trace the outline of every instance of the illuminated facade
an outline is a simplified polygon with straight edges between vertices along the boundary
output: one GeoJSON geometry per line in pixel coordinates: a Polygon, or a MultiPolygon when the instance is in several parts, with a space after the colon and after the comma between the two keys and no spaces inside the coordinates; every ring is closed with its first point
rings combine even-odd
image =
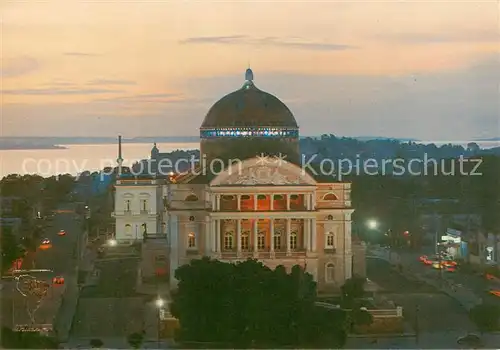
{"type": "MultiPolygon", "coordinates": [[[[320,290],[337,290],[352,273],[353,250],[351,246],[351,183],[336,182],[322,183],[298,166],[298,127],[289,109],[276,98],[255,88],[251,71],[247,71],[245,84],[242,89],[223,98],[212,107],[200,129],[201,153],[211,159],[242,159],[217,173],[205,172],[189,172],[164,178],[157,176],[147,178],[121,178],[117,180],[115,201],[116,239],[124,244],[145,238],[142,276],[152,275],[163,263],[170,276],[171,287],[175,287],[174,270],[193,259],[207,256],[229,262],[236,262],[255,257],[271,268],[282,265],[289,269],[295,265],[301,265],[314,276],[320,290]],[[282,157],[261,156],[261,144],[268,148],[266,154],[281,153],[282,157]],[[247,148],[256,153],[246,156],[239,147],[247,148]],[[267,117],[262,115],[266,110],[271,114],[267,117]]],[[[160,154],[155,145],[152,157],[160,154]]]]}

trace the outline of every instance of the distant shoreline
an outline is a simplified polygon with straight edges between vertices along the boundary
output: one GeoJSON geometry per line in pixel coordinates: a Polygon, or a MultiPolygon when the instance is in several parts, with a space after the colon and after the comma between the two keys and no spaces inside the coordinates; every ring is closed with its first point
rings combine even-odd
{"type": "Polygon", "coordinates": [[[57,145],[0,145],[0,150],[7,150],[5,151],[14,150],[62,150],[67,149],[69,148],[63,146],[57,145]]]}

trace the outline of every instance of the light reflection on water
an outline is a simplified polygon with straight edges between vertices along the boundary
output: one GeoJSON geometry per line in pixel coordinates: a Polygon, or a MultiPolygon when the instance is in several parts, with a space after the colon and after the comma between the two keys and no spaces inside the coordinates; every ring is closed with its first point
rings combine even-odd
{"type": "MultiPolygon", "coordinates": [[[[0,174],[2,177],[6,175],[15,173],[22,174],[32,174],[36,173],[46,176],[68,173],[75,175],[85,170],[93,171],[101,169],[107,166],[116,166],[116,160],[118,156],[118,148],[116,144],[90,144],[88,145],[60,145],[67,148],[64,149],[44,149],[22,150],[0,150],[0,174]]],[[[153,145],[148,143],[126,143],[122,145],[122,156],[124,160],[123,166],[130,166],[137,160],[149,158],[151,150],[153,145]]],[[[178,149],[182,150],[199,149],[199,143],[158,143],[157,146],[161,152],[170,152],[178,149]]]]}

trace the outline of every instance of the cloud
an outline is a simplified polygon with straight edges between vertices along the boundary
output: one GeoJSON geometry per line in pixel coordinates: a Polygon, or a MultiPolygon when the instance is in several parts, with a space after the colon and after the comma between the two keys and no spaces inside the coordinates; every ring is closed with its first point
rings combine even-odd
{"type": "Polygon", "coordinates": [[[401,33],[390,35],[379,36],[379,38],[393,42],[418,45],[423,44],[439,44],[470,43],[492,43],[496,42],[500,44],[500,33],[497,31],[485,31],[481,32],[463,31],[460,32],[435,34],[437,33],[401,33]]]}
{"type": "Polygon", "coordinates": [[[26,57],[20,57],[8,59],[3,59],[1,66],[1,78],[10,78],[25,75],[34,71],[40,68],[40,62],[34,58],[25,56],[26,57]]]}
{"type": "Polygon", "coordinates": [[[242,35],[237,35],[233,36],[222,36],[200,37],[193,37],[182,40],[178,43],[185,44],[212,44],[235,45],[247,45],[247,44],[263,46],[286,47],[305,50],[330,51],[336,51],[353,49],[357,47],[347,45],[321,42],[315,42],[299,38],[280,38],[274,37],[254,38],[242,35]]]}
{"type": "Polygon", "coordinates": [[[79,52],[64,52],[63,54],[66,56],[83,57],[91,57],[100,56],[100,55],[95,53],[79,52]]]}
{"type": "Polygon", "coordinates": [[[94,102],[111,102],[134,103],[161,103],[186,102],[184,95],[177,93],[158,93],[156,94],[140,94],[136,95],[124,96],[113,97],[109,98],[95,99],[94,102]]]}
{"type": "Polygon", "coordinates": [[[138,84],[134,81],[130,80],[123,80],[105,79],[98,79],[87,82],[87,85],[134,85],[138,84]]]}
{"type": "Polygon", "coordinates": [[[95,94],[116,93],[120,93],[124,91],[120,90],[100,89],[69,89],[47,88],[41,89],[26,89],[4,90],[2,94],[11,95],[91,95],[95,94]]]}

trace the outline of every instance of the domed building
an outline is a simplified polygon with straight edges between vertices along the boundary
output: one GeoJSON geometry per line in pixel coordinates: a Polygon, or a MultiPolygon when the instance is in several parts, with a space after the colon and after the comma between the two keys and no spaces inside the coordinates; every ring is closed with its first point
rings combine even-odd
{"type": "MultiPolygon", "coordinates": [[[[322,182],[321,177],[315,177],[300,166],[299,128],[291,110],[276,97],[257,88],[253,81],[253,72],[248,68],[242,88],[225,96],[215,103],[206,115],[200,128],[200,150],[207,163],[219,158],[223,168],[214,169],[202,161],[196,169],[163,177],[155,175],[147,177],[118,177],[116,183],[114,217],[116,221],[115,238],[121,246],[142,242],[141,276],[146,278],[163,271],[168,275],[171,289],[176,287],[175,270],[194,259],[206,256],[228,262],[236,262],[251,258],[258,259],[271,268],[281,265],[290,270],[295,264],[304,267],[316,280],[320,291],[338,291],[340,287],[354,273],[364,275],[364,247],[351,242],[351,184],[344,182],[322,182]],[[242,161],[230,163],[229,159],[242,161]]],[[[155,144],[150,157],[160,160],[168,155],[159,151],[155,144]]],[[[121,153],[118,158],[121,167],[121,153]]]]}
{"type": "Polygon", "coordinates": [[[201,154],[205,156],[208,162],[214,159],[244,159],[263,154],[281,156],[285,159],[296,164],[300,164],[299,143],[299,127],[290,109],[276,97],[257,88],[253,81],[254,77],[251,69],[247,69],[245,76],[245,83],[241,88],[223,97],[210,108],[200,128],[200,137],[201,141],[200,148],[201,154]]]}

